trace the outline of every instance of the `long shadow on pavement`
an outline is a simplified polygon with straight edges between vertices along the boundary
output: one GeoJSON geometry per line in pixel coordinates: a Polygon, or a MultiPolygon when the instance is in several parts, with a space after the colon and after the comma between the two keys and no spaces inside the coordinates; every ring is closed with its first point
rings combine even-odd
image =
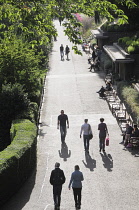
{"type": "Polygon", "coordinates": [[[45,126],[49,127],[50,126],[43,122],[39,124],[39,128],[40,127],[38,131],[39,136],[45,136],[46,133],[43,132],[43,127],[45,126]]]}
{"type": "Polygon", "coordinates": [[[63,161],[67,161],[68,157],[69,159],[71,155],[71,150],[68,150],[68,147],[66,143],[63,143],[61,146],[61,150],[58,151],[59,153],[60,158],[63,158],[63,161]]]}
{"type": "Polygon", "coordinates": [[[113,160],[111,155],[110,154],[106,154],[106,152],[102,153],[104,154],[101,153],[101,155],[104,167],[105,169],[106,167],[107,171],[112,172],[113,164],[113,160]]]}
{"type": "Polygon", "coordinates": [[[94,171],[94,168],[96,168],[96,160],[95,159],[92,159],[92,158],[89,153],[87,153],[85,152],[85,161],[83,160],[82,161],[85,166],[85,167],[90,169],[90,171],[94,171]],[[86,161],[86,162],[85,162],[86,161]]]}

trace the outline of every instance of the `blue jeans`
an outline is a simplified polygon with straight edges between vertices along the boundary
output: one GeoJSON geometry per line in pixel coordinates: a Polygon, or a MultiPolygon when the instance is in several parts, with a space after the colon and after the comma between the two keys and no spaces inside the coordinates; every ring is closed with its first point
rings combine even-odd
{"type": "Polygon", "coordinates": [[[88,151],[89,151],[89,135],[83,135],[84,143],[84,149],[88,151]]]}
{"type": "Polygon", "coordinates": [[[54,205],[56,206],[60,206],[61,199],[62,185],[53,185],[53,193],[54,205]]]}
{"type": "Polygon", "coordinates": [[[65,141],[65,139],[67,131],[66,126],[60,126],[61,140],[62,143],[66,142],[65,141]]]}

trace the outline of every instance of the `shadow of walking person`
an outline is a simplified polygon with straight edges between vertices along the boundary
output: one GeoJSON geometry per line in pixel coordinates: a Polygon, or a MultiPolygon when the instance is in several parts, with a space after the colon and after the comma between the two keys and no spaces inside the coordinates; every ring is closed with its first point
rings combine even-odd
{"type": "Polygon", "coordinates": [[[107,171],[111,172],[113,167],[113,160],[111,155],[109,154],[104,153],[103,155],[101,152],[102,161],[104,162],[103,166],[104,164],[104,168],[107,168],[107,171]]]}
{"type": "Polygon", "coordinates": [[[59,155],[62,159],[63,158],[64,161],[67,161],[67,157],[68,159],[71,155],[71,150],[68,150],[67,144],[65,143],[64,142],[61,146],[61,152],[59,149],[59,155]]]}
{"type": "Polygon", "coordinates": [[[94,171],[94,168],[96,168],[96,160],[95,159],[92,159],[92,157],[90,156],[90,154],[87,153],[85,153],[85,161],[83,160],[82,161],[85,166],[85,167],[90,169],[90,171],[94,171]],[[85,162],[86,161],[86,162],[85,162]]]}

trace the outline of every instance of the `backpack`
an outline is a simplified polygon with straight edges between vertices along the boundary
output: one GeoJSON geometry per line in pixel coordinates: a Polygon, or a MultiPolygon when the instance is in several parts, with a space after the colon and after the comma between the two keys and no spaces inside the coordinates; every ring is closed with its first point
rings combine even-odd
{"type": "Polygon", "coordinates": [[[65,178],[62,170],[59,169],[55,169],[53,172],[53,178],[52,179],[53,185],[61,185],[65,183],[65,178]]]}

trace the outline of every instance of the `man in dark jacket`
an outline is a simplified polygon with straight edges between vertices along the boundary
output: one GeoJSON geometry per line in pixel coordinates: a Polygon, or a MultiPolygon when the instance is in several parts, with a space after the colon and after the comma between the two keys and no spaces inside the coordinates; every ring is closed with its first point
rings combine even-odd
{"type": "Polygon", "coordinates": [[[55,163],[55,168],[56,169],[52,170],[50,178],[50,184],[53,185],[53,197],[54,201],[55,209],[60,209],[61,195],[62,190],[62,186],[65,182],[65,176],[63,170],[60,169],[59,166],[60,168],[60,163],[55,163]]]}

